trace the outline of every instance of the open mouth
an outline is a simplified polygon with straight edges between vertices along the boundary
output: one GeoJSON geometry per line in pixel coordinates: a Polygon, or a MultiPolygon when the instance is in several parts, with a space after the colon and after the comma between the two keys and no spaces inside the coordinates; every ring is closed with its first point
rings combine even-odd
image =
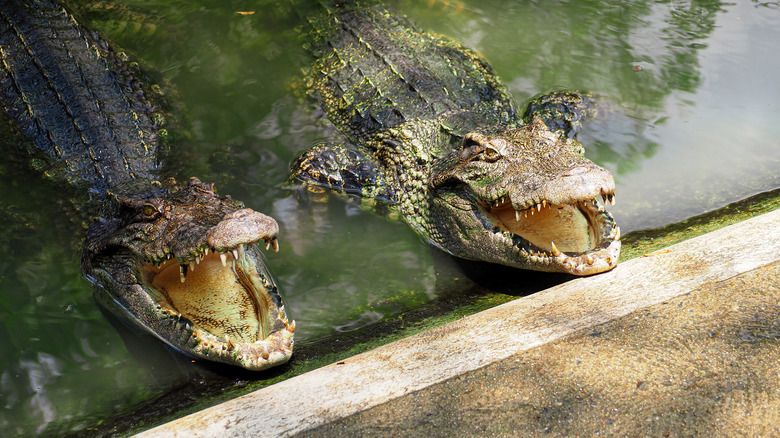
{"type": "MultiPolygon", "coordinates": [[[[163,310],[176,318],[192,331],[205,351],[215,355],[221,352],[239,353],[248,357],[255,355],[265,360],[277,350],[292,349],[292,335],[296,325],[288,321],[273,282],[257,269],[256,249],[241,243],[233,249],[222,252],[215,251],[207,246],[187,261],[168,255],[163,262],[145,263],[143,270],[144,281],[153,291],[153,297],[163,310]],[[289,334],[281,337],[275,334],[281,329],[289,334]]],[[[277,249],[276,239],[267,244],[277,249]]]]}
{"type": "Polygon", "coordinates": [[[544,200],[526,208],[516,209],[508,196],[501,197],[491,202],[482,204],[482,208],[494,226],[493,232],[502,238],[510,240],[523,253],[535,261],[559,265],[576,274],[589,274],[607,270],[616,265],[620,247],[620,232],[611,214],[604,209],[607,203],[614,204],[615,198],[614,193],[602,194],[603,204],[596,198],[577,201],[568,204],[554,205],[544,200]]]}

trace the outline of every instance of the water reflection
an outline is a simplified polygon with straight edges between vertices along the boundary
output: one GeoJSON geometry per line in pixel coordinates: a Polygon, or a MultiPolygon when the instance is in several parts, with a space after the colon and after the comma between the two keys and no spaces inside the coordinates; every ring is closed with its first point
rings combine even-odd
{"type": "Polygon", "coordinates": [[[488,58],[508,84],[517,101],[522,102],[540,92],[558,88],[586,89],[608,97],[613,104],[583,130],[583,141],[590,157],[616,175],[618,204],[612,209],[623,231],[662,226],[713,209],[754,194],[780,186],[777,169],[780,164],[779,126],[766,118],[776,113],[780,85],[770,78],[780,65],[780,57],[765,55],[776,52],[778,14],[757,4],[708,1],[674,2],[618,2],[614,1],[532,2],[527,1],[508,4],[496,2],[465,3],[466,8],[445,10],[448,20],[439,20],[439,11],[411,2],[405,3],[425,26],[473,44],[488,58]]]}
{"type": "MultiPolygon", "coordinates": [[[[432,300],[443,312],[481,294],[498,293],[521,296],[567,279],[456,260],[430,250],[405,225],[380,218],[338,198],[302,204],[283,184],[293,155],[327,136],[327,131],[294,95],[304,54],[293,29],[299,19],[276,2],[258,2],[254,16],[238,16],[230,6],[218,1],[162,2],[154,0],[126,0],[115,2],[70,2],[79,14],[176,86],[171,96],[183,118],[182,141],[171,161],[183,175],[196,175],[256,209],[274,215],[281,225],[281,252],[268,258],[292,315],[298,322],[299,357],[314,355],[369,334],[377,319],[404,313],[430,314],[432,300]]],[[[619,204],[612,208],[624,231],[667,224],[764,190],[780,187],[780,126],[776,121],[780,63],[775,41],[780,40],[780,16],[774,3],[576,1],[510,2],[487,0],[446,3],[398,1],[397,5],[421,26],[457,38],[483,53],[509,87],[519,105],[536,94],[556,88],[589,90],[608,97],[612,104],[582,132],[589,156],[616,174],[619,204]]],[[[247,375],[220,377],[224,371],[193,367],[162,350],[153,352],[146,340],[120,336],[95,306],[77,263],[81,229],[56,190],[5,159],[0,166],[0,213],[4,218],[0,233],[0,406],[0,435],[59,434],[83,429],[107,418],[140,408],[138,415],[149,415],[165,406],[170,412],[183,401],[232,387],[247,375]]],[[[267,380],[285,371],[280,369],[258,377],[267,380]]],[[[3,144],[14,141],[0,134],[3,144]]]]}

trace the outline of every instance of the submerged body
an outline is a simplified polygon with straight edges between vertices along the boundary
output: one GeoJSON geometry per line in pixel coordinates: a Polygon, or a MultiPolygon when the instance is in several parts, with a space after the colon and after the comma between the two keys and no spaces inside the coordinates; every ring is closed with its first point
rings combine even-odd
{"type": "Polygon", "coordinates": [[[256,244],[261,241],[276,249],[277,223],[271,218],[243,206],[240,202],[216,195],[213,185],[192,178],[185,184],[177,184],[172,180],[160,182],[165,131],[163,114],[154,101],[154,93],[147,89],[120,53],[114,52],[99,36],[80,26],[63,8],[50,0],[0,0],[0,106],[29,141],[23,142],[25,152],[46,177],[75,191],[83,190],[87,212],[94,220],[87,231],[81,263],[85,274],[94,284],[97,301],[132,326],[149,333],[177,350],[192,356],[258,370],[286,362],[292,353],[294,324],[288,321],[279,293],[256,244]]]}
{"type": "Polygon", "coordinates": [[[350,6],[333,6],[324,14],[310,19],[306,45],[315,58],[308,76],[308,92],[344,136],[344,142],[319,145],[303,153],[292,166],[293,177],[312,190],[324,187],[389,204],[425,241],[455,256],[528,269],[584,275],[607,271],[616,265],[620,250],[620,233],[612,217],[599,200],[614,202],[614,180],[609,172],[584,158],[582,145],[567,136],[576,134],[582,97],[574,93],[559,93],[538,99],[526,114],[526,123],[517,113],[506,89],[484,58],[452,41],[415,30],[405,19],[380,7],[360,9],[350,6]]]}

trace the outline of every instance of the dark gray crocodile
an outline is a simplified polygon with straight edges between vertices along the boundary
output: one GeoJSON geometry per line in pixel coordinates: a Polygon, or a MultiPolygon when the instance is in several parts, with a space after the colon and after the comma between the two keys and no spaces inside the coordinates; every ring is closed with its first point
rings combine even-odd
{"type": "Polygon", "coordinates": [[[193,178],[186,183],[160,182],[164,144],[163,112],[153,105],[157,97],[141,83],[122,53],[114,52],[98,35],[80,26],[63,8],[49,0],[0,0],[0,105],[27,139],[25,150],[43,173],[56,183],[87,193],[96,207],[89,212],[94,219],[87,231],[82,257],[83,272],[93,284],[97,301],[133,326],[142,329],[189,356],[260,370],[286,362],[291,357],[295,324],[287,318],[278,290],[266,267],[257,242],[278,250],[276,221],[227,197],[218,197],[213,186],[193,178]]]}
{"type": "Polygon", "coordinates": [[[319,145],[301,154],[292,165],[292,177],[314,192],[326,188],[358,196],[390,206],[427,242],[455,256],[529,269],[586,275],[606,271],[616,266],[620,250],[620,231],[600,201],[614,203],[614,182],[610,173],[584,157],[581,144],[568,136],[576,134],[586,102],[578,93],[556,93],[541,97],[530,106],[524,121],[517,113],[506,88],[481,56],[450,40],[418,31],[404,18],[381,7],[363,8],[339,4],[309,18],[305,44],[315,58],[307,77],[308,94],[316,100],[345,140],[319,145]]]}

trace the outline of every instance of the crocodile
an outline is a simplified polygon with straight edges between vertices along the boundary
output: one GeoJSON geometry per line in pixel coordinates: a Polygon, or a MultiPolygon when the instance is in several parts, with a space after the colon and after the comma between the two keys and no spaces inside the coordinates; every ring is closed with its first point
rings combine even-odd
{"type": "Polygon", "coordinates": [[[584,157],[584,148],[575,138],[588,111],[588,95],[575,92],[554,92],[535,99],[522,116],[515,109],[508,91],[484,57],[452,40],[418,30],[407,18],[379,5],[369,7],[338,3],[325,6],[325,12],[308,15],[301,32],[305,47],[312,55],[311,65],[305,68],[305,93],[318,106],[341,137],[315,145],[299,154],[291,164],[291,182],[311,192],[333,191],[350,195],[403,219],[429,244],[460,258],[490,262],[524,269],[585,275],[607,271],[616,266],[621,248],[620,231],[605,205],[614,204],[615,186],[611,173],[584,157]]]}
{"type": "Polygon", "coordinates": [[[278,226],[274,219],[244,206],[229,196],[218,196],[213,185],[193,177],[181,184],[164,174],[162,160],[170,155],[168,127],[173,117],[165,113],[161,94],[145,84],[143,72],[123,53],[115,50],[97,33],[81,26],[68,11],[51,0],[0,0],[0,105],[17,133],[19,150],[45,178],[65,188],[88,222],[81,258],[82,271],[93,286],[96,303],[116,315],[129,326],[150,334],[175,350],[197,359],[260,370],[287,362],[292,355],[295,321],[289,321],[279,292],[257,244],[278,250],[278,226]]]}

